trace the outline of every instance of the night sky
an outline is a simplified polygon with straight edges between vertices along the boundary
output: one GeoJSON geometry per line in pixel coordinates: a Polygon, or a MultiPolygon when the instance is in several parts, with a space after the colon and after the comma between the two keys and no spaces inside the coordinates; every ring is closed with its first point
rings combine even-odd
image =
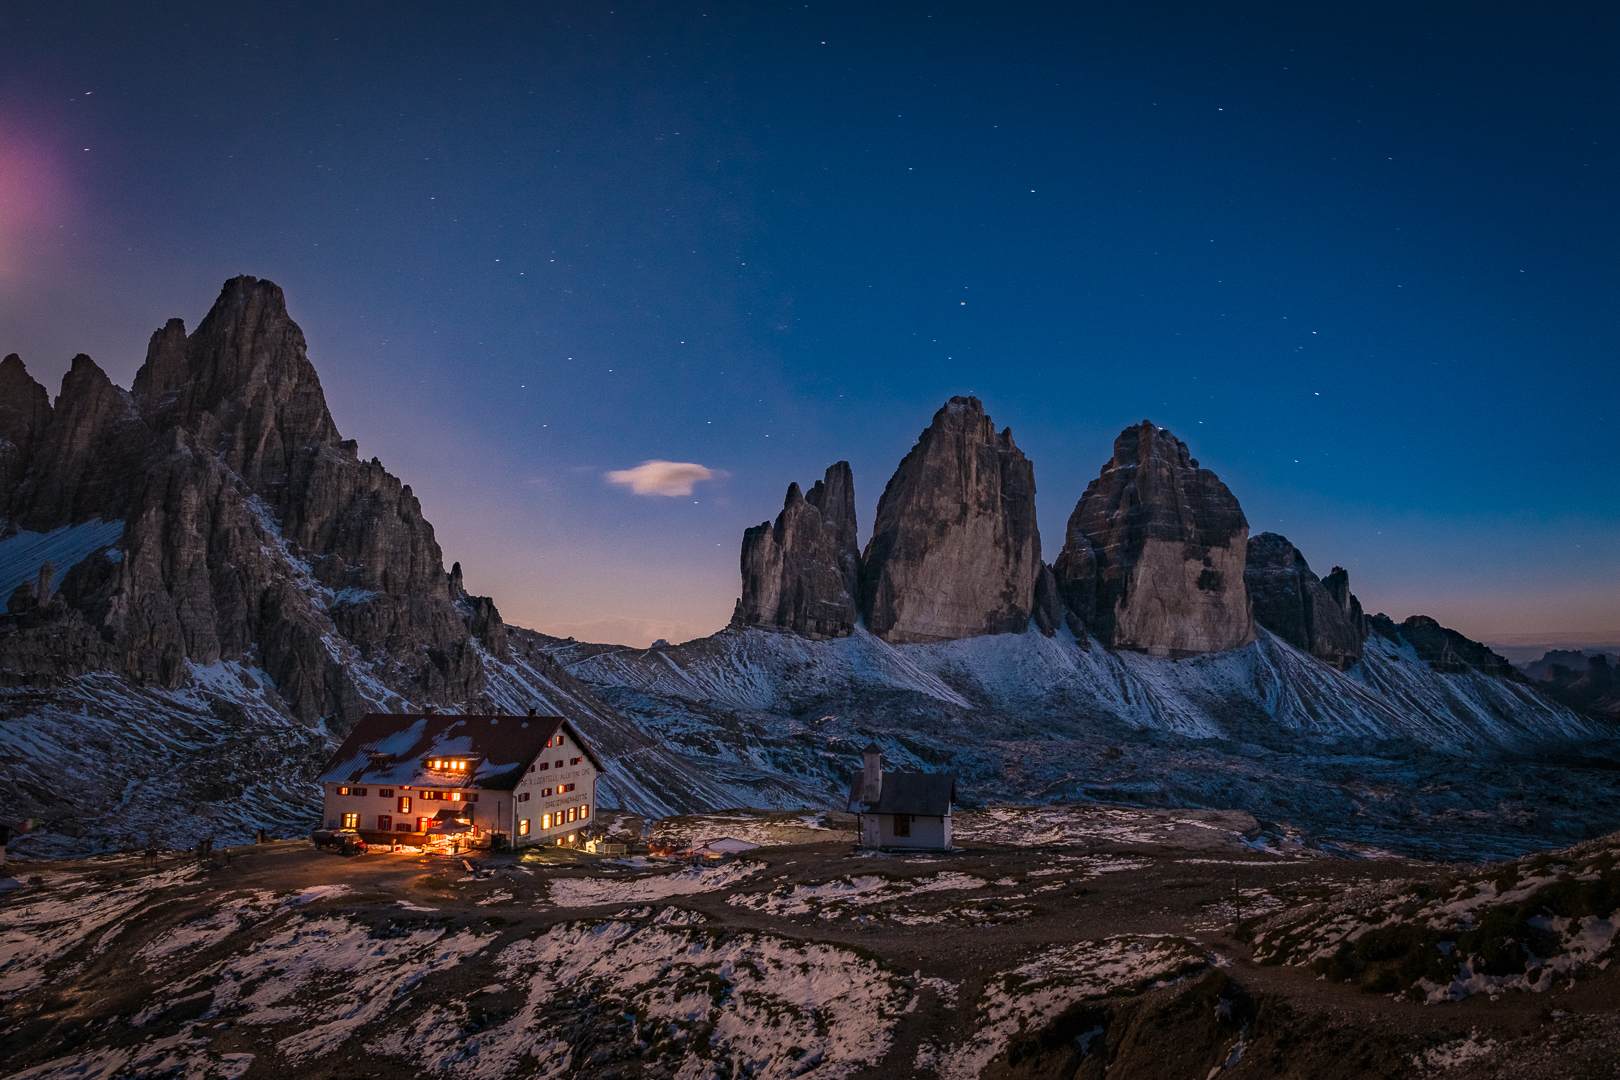
{"type": "Polygon", "coordinates": [[[1068,514],[1124,426],[1147,418],[1172,430],[1237,493],[1253,529],[1284,532],[1321,573],[1341,563],[1369,611],[1427,615],[1501,645],[1620,643],[1620,410],[1616,333],[1620,304],[1620,9],[1611,4],[1034,4],[612,3],[3,5],[0,23],[0,352],[16,351],[54,394],[72,354],[84,350],[127,387],[153,330],[175,315],[194,328],[228,276],[266,276],[285,288],[341,431],[411,484],[472,591],[492,594],[510,623],[633,645],[712,633],[731,615],[742,529],[776,515],[789,480],[808,485],[840,457],[852,462],[863,529],[892,470],[948,395],[974,393],[1035,463],[1045,558],[1056,559],[1068,514]],[[688,467],[634,471],[649,459],[688,467]]]}

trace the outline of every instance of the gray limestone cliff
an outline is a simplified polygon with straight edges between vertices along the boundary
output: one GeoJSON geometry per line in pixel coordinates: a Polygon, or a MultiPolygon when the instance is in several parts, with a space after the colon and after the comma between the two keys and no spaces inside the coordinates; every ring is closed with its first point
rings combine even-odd
{"type": "Polygon", "coordinates": [[[93,521],[124,523],[117,542],[67,568],[52,606],[34,607],[0,630],[0,680],[35,679],[111,669],[146,685],[175,689],[186,680],[190,666],[247,658],[268,674],[295,717],[342,727],[391,692],[417,702],[450,703],[476,697],[483,687],[471,623],[480,625],[480,638],[499,648],[494,608],[453,592],[433,533],[411,489],[340,437],[280,288],[267,281],[241,276],[226,283],[212,310],[190,336],[177,318],[155,333],[131,391],[116,387],[88,356],[76,357],[53,408],[14,356],[0,363],[0,499],[7,532],[44,533],[93,521]]]}
{"type": "Polygon", "coordinates": [[[1199,467],[1185,444],[1169,432],[1145,421],[1124,431],[1115,441],[1113,456],[1083,494],[1069,520],[1063,549],[1053,567],[1059,593],[1082,627],[1106,645],[1177,657],[1232,649],[1253,642],[1255,635],[1244,575],[1249,526],[1235,497],[1213,472],[1199,467]]]}
{"type": "Polygon", "coordinates": [[[13,353],[0,360],[0,514],[6,513],[10,496],[24,478],[52,417],[49,393],[30,376],[18,355],[13,353]]]}
{"type": "Polygon", "coordinates": [[[1362,658],[1366,632],[1359,601],[1348,590],[1348,572],[1336,566],[1327,579],[1320,579],[1311,571],[1303,555],[1284,537],[1267,531],[1248,539],[1245,578],[1256,622],[1294,646],[1344,671],[1362,658]]]}
{"type": "Polygon", "coordinates": [[[785,630],[817,641],[848,636],[855,626],[860,569],[852,474],[847,461],[834,464],[806,495],[796,483],[790,484],[782,510],[774,524],[766,522],[745,531],[741,554],[742,593],[732,618],[732,626],[785,630]]]}
{"type": "Polygon", "coordinates": [[[1037,611],[1044,613],[1036,624],[1052,621],[1052,591],[1048,585],[1037,606],[1037,593],[1044,572],[1037,529],[1033,466],[1014,442],[1010,428],[998,433],[976,397],[953,397],[939,410],[889,482],[878,505],[873,534],[864,555],[860,611],[869,631],[891,644],[933,642],[1024,631],[1037,611]]]}

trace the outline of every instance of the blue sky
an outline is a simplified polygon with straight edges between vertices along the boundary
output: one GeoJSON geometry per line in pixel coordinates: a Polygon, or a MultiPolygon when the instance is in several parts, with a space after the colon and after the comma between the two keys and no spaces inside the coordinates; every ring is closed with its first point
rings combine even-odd
{"type": "Polygon", "coordinates": [[[789,480],[807,484],[840,457],[852,461],[863,528],[893,468],[946,396],[973,392],[1035,462],[1045,557],[1056,558],[1068,514],[1123,426],[1147,418],[1172,429],[1232,487],[1255,529],[1284,532],[1321,572],[1342,563],[1369,610],[1431,615],[1487,641],[1620,642],[1620,485],[1616,485],[1617,112],[1616,11],[1606,4],[1403,4],[626,4],[163,6],[161,15],[105,3],[0,11],[0,351],[17,351],[53,392],[73,353],[85,350],[127,386],[151,331],[175,314],[194,327],[227,276],[251,272],[285,287],[341,430],[415,488],[447,554],[512,623],[629,644],[710,633],[730,617],[742,528],[774,516],[789,480]],[[606,478],[652,459],[708,469],[687,495],[639,494],[606,478]]]}

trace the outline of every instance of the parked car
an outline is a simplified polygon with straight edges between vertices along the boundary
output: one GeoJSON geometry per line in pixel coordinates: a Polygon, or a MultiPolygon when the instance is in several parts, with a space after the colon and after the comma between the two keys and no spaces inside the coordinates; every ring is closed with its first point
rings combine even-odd
{"type": "Polygon", "coordinates": [[[324,850],[329,849],[340,855],[354,855],[366,853],[368,846],[365,840],[353,829],[332,830],[326,829],[316,829],[311,834],[312,842],[319,848],[324,850]]]}

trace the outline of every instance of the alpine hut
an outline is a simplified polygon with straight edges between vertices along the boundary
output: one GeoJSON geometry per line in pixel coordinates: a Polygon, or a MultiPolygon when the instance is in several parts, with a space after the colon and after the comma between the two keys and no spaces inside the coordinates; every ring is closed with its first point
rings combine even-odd
{"type": "Polygon", "coordinates": [[[595,809],[595,783],[603,768],[599,758],[568,720],[555,716],[426,714],[367,714],[349,732],[318,777],[324,791],[323,818],[328,829],[355,829],[368,844],[428,844],[447,839],[483,847],[494,836],[510,837],[514,846],[575,842],[595,809]]]}

